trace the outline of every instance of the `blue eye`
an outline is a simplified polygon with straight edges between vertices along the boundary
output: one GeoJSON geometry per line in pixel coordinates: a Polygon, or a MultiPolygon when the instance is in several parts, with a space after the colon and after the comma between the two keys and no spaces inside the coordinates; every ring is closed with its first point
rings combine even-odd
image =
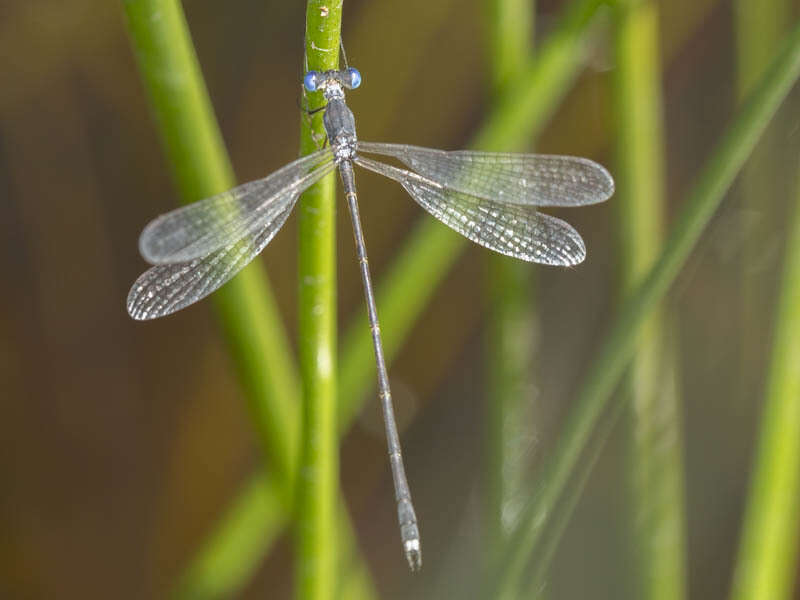
{"type": "Polygon", "coordinates": [[[305,74],[303,81],[303,84],[306,90],[310,92],[316,91],[318,84],[317,79],[320,74],[316,71],[310,71],[305,74]]]}
{"type": "Polygon", "coordinates": [[[352,68],[348,68],[347,72],[349,79],[349,87],[352,89],[358,88],[360,86],[362,78],[360,73],[357,69],[350,67],[352,68]]]}

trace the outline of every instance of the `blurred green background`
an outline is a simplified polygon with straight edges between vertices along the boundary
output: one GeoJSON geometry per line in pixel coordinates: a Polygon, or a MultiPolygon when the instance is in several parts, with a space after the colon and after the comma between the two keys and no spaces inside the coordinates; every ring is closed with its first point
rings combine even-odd
{"type": "MultiPolygon", "coordinates": [[[[157,322],[137,324],[126,315],[124,301],[130,284],[146,266],[137,253],[137,235],[148,220],[179,203],[126,33],[124,13],[118,2],[13,0],[0,6],[0,390],[4,408],[0,428],[0,596],[11,598],[166,598],[226,508],[262,463],[243,394],[209,301],[157,322]]],[[[685,504],[681,558],[685,590],[663,598],[722,598],[730,595],[770,362],[781,277],[800,170],[800,97],[795,89],[779,111],[667,296],[661,336],[670,350],[668,391],[677,403],[664,444],[678,457],[679,496],[685,504]]],[[[341,446],[341,483],[362,554],[380,598],[473,598],[487,543],[486,499],[494,492],[487,470],[493,356],[491,262],[482,248],[469,247],[443,279],[390,368],[407,467],[423,535],[424,570],[411,577],[398,550],[394,502],[379,411],[372,394],[341,446]]],[[[453,149],[468,146],[494,104],[488,2],[447,0],[391,2],[348,1],[343,8],[343,35],[349,61],[363,73],[363,87],[347,95],[362,139],[453,149]]],[[[573,270],[527,265],[532,291],[521,321],[530,369],[513,385],[520,404],[505,446],[515,490],[501,499],[504,521],[513,524],[521,503],[536,490],[536,470],[551,455],[586,369],[613,321],[625,284],[625,259],[620,259],[617,197],[603,205],[553,213],[570,221],[587,241],[588,259],[573,270]]],[[[731,120],[757,65],[767,63],[800,15],[799,2],[758,2],[767,24],[748,46],[742,13],[727,0],[676,0],[651,3],[658,13],[656,45],[661,71],[652,73],[662,95],[665,222],[668,227],[731,120]]],[[[222,133],[240,182],[262,177],[297,157],[305,6],[302,2],[186,0],[185,13],[222,133]]],[[[544,577],[544,598],[656,598],[642,590],[631,468],[630,418],[620,420],[600,454],[544,577]]],[[[537,137],[527,136],[529,150],[591,157],[618,173],[626,111],[614,79],[619,76],[618,17],[613,6],[598,11],[584,33],[587,52],[578,75],[537,137]]],[[[419,219],[429,219],[398,185],[365,173],[356,173],[373,276],[380,281],[419,219]]],[[[296,221],[293,217],[258,259],[268,270],[285,327],[293,341],[297,330],[296,221]]],[[[286,534],[226,596],[246,598],[292,597],[292,537],[286,534]]],[[[339,205],[338,323],[367,326],[348,215],[339,205]]],[[[529,35],[539,46],[556,28],[567,1],[538,0],[529,35]]]]}

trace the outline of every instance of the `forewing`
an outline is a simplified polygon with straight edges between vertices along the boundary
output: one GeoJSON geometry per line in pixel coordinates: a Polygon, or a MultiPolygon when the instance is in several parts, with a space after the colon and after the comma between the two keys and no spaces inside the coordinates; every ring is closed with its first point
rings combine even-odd
{"type": "Polygon", "coordinates": [[[607,169],[588,159],[568,156],[480,152],[470,151],[445,151],[406,145],[359,142],[359,151],[395,157],[421,175],[452,190],[496,202],[535,206],[577,206],[598,203],[607,199],[614,193],[614,183],[607,169]]]}
{"type": "Polygon", "coordinates": [[[145,227],[139,239],[140,253],[147,262],[156,265],[188,262],[203,257],[233,244],[243,237],[259,235],[262,230],[274,234],[281,224],[274,221],[288,199],[295,198],[334,168],[332,153],[328,148],[296,160],[265,178],[244,184],[220,194],[177,209],[156,218],[145,227]]]}
{"type": "Polygon", "coordinates": [[[357,164],[398,181],[425,210],[445,224],[472,241],[497,252],[531,262],[560,266],[575,265],[583,261],[586,255],[585,245],[579,234],[567,223],[554,217],[537,212],[533,206],[503,204],[457,191],[435,183],[415,173],[371,160],[363,157],[357,157],[357,164]]]}
{"type": "Polygon", "coordinates": [[[154,266],[140,276],[132,286],[127,299],[127,308],[131,317],[138,320],[149,320],[173,313],[207,296],[227,282],[258,255],[274,236],[287,219],[300,192],[291,197],[282,196],[279,204],[273,203],[270,226],[253,235],[247,235],[203,257],[184,262],[154,266]]]}

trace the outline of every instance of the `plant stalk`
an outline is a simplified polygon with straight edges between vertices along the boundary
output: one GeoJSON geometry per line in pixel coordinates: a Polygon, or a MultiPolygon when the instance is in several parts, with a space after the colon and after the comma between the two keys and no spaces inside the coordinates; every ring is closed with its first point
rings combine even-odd
{"type": "MultiPolygon", "coordinates": [[[[486,416],[485,519],[485,539],[484,574],[488,575],[490,567],[498,560],[515,517],[515,512],[525,485],[525,475],[531,453],[530,432],[533,404],[533,366],[537,328],[534,292],[534,268],[529,264],[488,252],[486,258],[489,313],[486,350],[487,384],[485,404],[486,416]]],[[[488,53],[492,98],[499,99],[531,59],[535,5],[534,0],[487,0],[487,23],[488,53]]]]}
{"type": "MultiPolygon", "coordinates": [[[[763,268],[765,250],[771,248],[775,230],[782,227],[786,217],[778,200],[785,198],[785,190],[781,188],[785,171],[795,166],[786,164],[782,143],[783,135],[780,126],[769,129],[743,171],[737,187],[741,204],[739,212],[739,234],[742,240],[739,272],[741,291],[738,301],[741,310],[739,328],[739,360],[736,390],[732,399],[738,412],[753,411],[751,401],[759,392],[762,374],[767,368],[766,358],[769,354],[767,338],[762,333],[772,325],[764,316],[772,309],[772,300],[768,291],[776,284],[770,276],[772,270],[763,268]]],[[[757,3],[746,0],[734,0],[737,90],[738,100],[743,100],[764,72],[787,30],[792,18],[791,0],[763,0],[757,3]]]]}
{"type": "MultiPolygon", "coordinates": [[[[298,481],[296,596],[299,600],[330,600],[336,595],[337,529],[335,521],[338,497],[338,438],[336,424],[336,339],[336,206],[335,181],[332,173],[304,193],[298,204],[299,355],[303,403],[300,474],[298,481]]],[[[331,4],[322,0],[308,0],[306,14],[306,57],[309,70],[324,71],[338,68],[342,7],[342,3],[331,4]]],[[[320,148],[325,139],[321,110],[310,119],[301,120],[301,154],[308,154],[320,148]]],[[[321,92],[308,94],[308,109],[312,111],[325,105],[321,92]]]]}
{"type": "MultiPolygon", "coordinates": [[[[619,393],[628,396],[626,418],[629,431],[628,475],[632,513],[630,521],[632,539],[630,559],[634,566],[636,597],[645,600],[679,600],[685,597],[685,511],[681,421],[676,381],[677,358],[665,338],[666,315],[664,307],[657,307],[643,326],[635,354],[619,393]]],[[[617,190],[613,202],[617,220],[620,284],[619,299],[626,298],[652,266],[662,245],[665,206],[664,145],[658,29],[658,7],[653,0],[618,0],[615,12],[615,97],[617,132],[617,190]]]]}

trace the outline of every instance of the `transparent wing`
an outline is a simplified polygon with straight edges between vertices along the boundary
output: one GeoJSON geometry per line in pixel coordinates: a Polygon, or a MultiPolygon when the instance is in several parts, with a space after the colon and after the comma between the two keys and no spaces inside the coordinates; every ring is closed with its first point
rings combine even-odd
{"type": "Polygon", "coordinates": [[[416,173],[359,156],[354,161],[363,167],[398,181],[425,210],[445,224],[474,242],[500,253],[531,262],[561,266],[575,265],[583,261],[586,255],[585,245],[579,234],[567,223],[554,217],[537,212],[535,207],[513,204],[504,204],[451,189],[416,173]]]}
{"type": "Polygon", "coordinates": [[[173,313],[207,296],[228,281],[258,255],[274,236],[289,216],[299,195],[299,191],[292,195],[283,195],[270,204],[266,219],[269,225],[257,233],[245,235],[237,240],[202,257],[185,262],[154,266],[140,276],[132,286],[127,299],[127,309],[131,317],[138,320],[154,319],[173,313]]]}
{"type": "Polygon", "coordinates": [[[604,167],[588,159],[568,156],[477,152],[473,151],[445,151],[406,145],[358,142],[359,151],[395,157],[416,172],[454,191],[501,203],[537,206],[577,206],[598,203],[607,199],[615,192],[613,179],[604,167]]]}
{"type": "Polygon", "coordinates": [[[156,218],[145,227],[139,239],[140,253],[147,262],[156,265],[188,262],[229,246],[241,238],[259,232],[264,228],[277,230],[282,225],[270,221],[276,213],[272,207],[282,207],[288,199],[295,198],[334,168],[332,152],[327,148],[296,160],[265,178],[244,184],[220,194],[177,209],[156,218]]]}

